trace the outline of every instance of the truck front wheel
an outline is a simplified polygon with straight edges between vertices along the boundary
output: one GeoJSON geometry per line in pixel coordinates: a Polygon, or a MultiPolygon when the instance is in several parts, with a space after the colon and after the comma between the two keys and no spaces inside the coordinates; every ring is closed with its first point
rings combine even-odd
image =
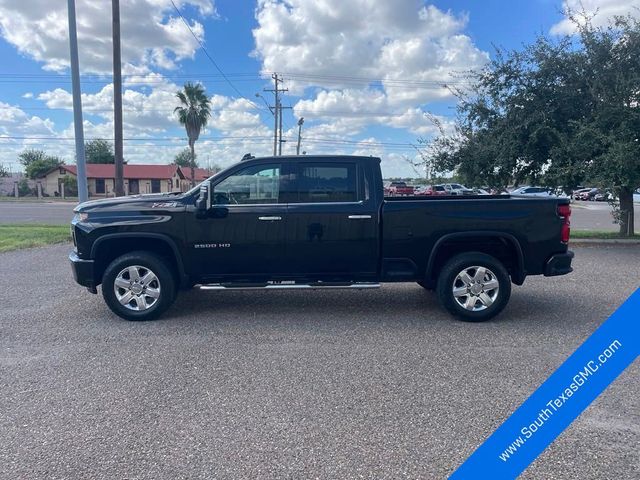
{"type": "Polygon", "coordinates": [[[446,263],[439,274],[437,286],[437,291],[440,302],[448,311],[461,320],[471,322],[479,322],[488,320],[501,312],[508,302],[511,292],[511,283],[509,275],[503,264],[490,255],[477,252],[458,254],[446,263]]]}
{"type": "Polygon", "coordinates": [[[170,269],[162,259],[150,253],[142,251],[138,251],[125,254],[113,260],[105,270],[102,281],[102,291],[103,297],[109,308],[117,315],[127,320],[138,321],[155,319],[170,307],[176,297],[175,281],[170,269]]]}

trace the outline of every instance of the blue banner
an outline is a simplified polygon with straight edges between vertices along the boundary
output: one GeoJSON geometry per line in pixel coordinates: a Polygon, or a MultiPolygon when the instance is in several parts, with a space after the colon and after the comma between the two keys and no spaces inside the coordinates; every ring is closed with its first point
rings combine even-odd
{"type": "Polygon", "coordinates": [[[450,479],[457,480],[482,478],[505,479],[516,478],[575,419],[617,378],[620,373],[636,359],[640,352],[640,288],[580,346],[478,449],[451,475],[450,479]]]}

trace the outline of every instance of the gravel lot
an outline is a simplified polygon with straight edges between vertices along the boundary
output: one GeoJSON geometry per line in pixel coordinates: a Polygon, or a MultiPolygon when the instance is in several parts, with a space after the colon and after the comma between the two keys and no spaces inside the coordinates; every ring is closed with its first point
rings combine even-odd
{"type": "MultiPolygon", "coordinates": [[[[66,258],[68,245],[0,254],[0,478],[28,478],[442,478],[448,476],[639,284],[640,248],[619,246],[576,248],[575,273],[563,278],[529,278],[523,287],[515,287],[510,305],[497,319],[484,325],[455,322],[439,308],[434,295],[415,285],[386,285],[380,291],[266,292],[190,292],[183,294],[162,321],[130,324],[112,315],[101,300],[73,283],[66,258]]],[[[640,478],[640,369],[637,360],[525,473],[523,478],[640,478]]]]}

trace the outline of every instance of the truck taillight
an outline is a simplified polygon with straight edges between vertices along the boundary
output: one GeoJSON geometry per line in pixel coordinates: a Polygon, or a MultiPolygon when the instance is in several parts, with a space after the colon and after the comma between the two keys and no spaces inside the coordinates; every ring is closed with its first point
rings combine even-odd
{"type": "Polygon", "coordinates": [[[562,205],[558,205],[557,210],[558,216],[560,216],[562,220],[561,235],[561,241],[568,244],[570,236],[570,225],[571,207],[567,203],[562,205]]]}

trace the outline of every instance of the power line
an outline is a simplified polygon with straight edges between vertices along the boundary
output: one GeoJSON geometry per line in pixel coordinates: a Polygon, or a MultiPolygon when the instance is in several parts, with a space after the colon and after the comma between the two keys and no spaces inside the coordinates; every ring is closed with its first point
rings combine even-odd
{"type": "MultiPolygon", "coordinates": [[[[290,101],[288,107],[283,108],[293,108],[300,114],[325,116],[340,115],[348,117],[353,116],[382,117],[400,117],[406,115],[406,112],[378,112],[360,111],[338,110],[322,110],[304,109],[292,107],[290,101]]],[[[71,106],[67,107],[34,107],[18,105],[11,106],[26,111],[71,111],[71,106]]],[[[125,108],[122,110],[128,112],[147,113],[171,113],[174,109],[156,109],[143,107],[142,109],[134,108],[125,108]]],[[[83,113],[91,113],[112,112],[112,109],[94,108],[84,106],[83,113]]],[[[222,112],[230,109],[212,109],[211,112],[222,112]]]]}
{"type": "MultiPolygon", "coordinates": [[[[0,135],[0,145],[2,140],[7,139],[30,140],[48,140],[73,141],[75,137],[44,136],[8,136],[0,135]]],[[[131,141],[142,141],[165,140],[185,141],[186,137],[168,136],[162,137],[134,137],[124,138],[124,140],[131,141]]],[[[200,139],[232,139],[255,138],[270,138],[272,137],[260,136],[234,136],[230,135],[228,136],[200,136],[200,139]]],[[[97,137],[85,139],[88,141],[101,139],[102,140],[113,140],[113,138],[97,137]]]]}
{"type": "MultiPolygon", "coordinates": [[[[75,137],[45,136],[8,136],[0,135],[0,145],[2,140],[10,139],[15,140],[36,140],[73,141],[75,137]]],[[[228,139],[251,139],[256,138],[271,139],[271,136],[228,135],[223,135],[219,136],[202,136],[199,138],[203,140],[228,139]]],[[[184,141],[186,137],[178,136],[161,136],[159,137],[127,137],[123,140],[132,141],[143,141],[166,140],[184,141]]],[[[362,143],[364,140],[352,140],[321,137],[309,137],[309,139],[324,141],[352,143],[362,143]]],[[[411,145],[411,143],[403,142],[391,142],[373,141],[366,144],[397,145],[411,145]]],[[[89,141],[99,139],[104,140],[113,140],[113,138],[99,137],[92,137],[85,140],[89,141]]]]}
{"type": "Polygon", "coordinates": [[[264,109],[245,97],[235,86],[229,79],[211,56],[208,52],[201,40],[196,36],[191,27],[186,20],[179,9],[174,2],[174,0],[170,0],[174,8],[182,20],[182,21],[207,57],[217,70],[220,74],[237,94],[255,107],[259,109],[264,109]]]}
{"type": "MultiPolygon", "coordinates": [[[[325,142],[339,144],[364,144],[374,146],[411,146],[412,142],[396,142],[380,141],[354,140],[320,137],[305,137],[305,140],[316,142],[325,142]]],[[[75,137],[39,136],[0,136],[0,145],[6,144],[6,141],[18,141],[33,140],[55,142],[73,142],[75,137]]],[[[213,141],[226,140],[259,140],[272,141],[272,136],[234,135],[225,135],[221,136],[201,136],[200,140],[209,140],[213,141]]],[[[131,142],[174,142],[179,145],[177,142],[183,142],[186,137],[168,136],[162,137],[130,137],[122,139],[131,142]]],[[[85,141],[102,140],[113,140],[113,138],[97,137],[88,137],[85,141]]],[[[294,137],[285,137],[290,140],[294,137]]]]}
{"type": "MultiPolygon", "coordinates": [[[[291,79],[316,80],[338,80],[350,83],[357,82],[417,85],[436,86],[444,84],[472,84],[472,81],[455,79],[424,80],[403,78],[351,76],[347,75],[313,74],[282,72],[285,76],[291,79]]],[[[250,81],[264,79],[276,72],[263,71],[262,73],[241,72],[225,74],[199,73],[168,73],[162,74],[162,79],[178,78],[192,78],[196,77],[215,78],[222,77],[223,81],[230,81],[231,77],[246,77],[235,81],[250,81]]],[[[23,78],[70,79],[69,75],[61,74],[19,73],[0,73],[0,78],[6,77],[19,79],[23,78]]],[[[147,78],[147,74],[125,74],[122,78],[137,79],[148,82],[153,81],[161,83],[163,79],[154,80],[147,78]]],[[[81,78],[86,79],[90,78],[101,79],[109,79],[112,75],[104,74],[82,74],[81,78]]],[[[206,50],[197,37],[195,37],[205,52],[206,50]]],[[[187,23],[191,33],[195,36],[195,34],[187,23]]],[[[236,92],[241,96],[243,96],[240,92],[236,92]]]]}
{"type": "MultiPolygon", "coordinates": [[[[412,143],[374,142],[362,140],[352,140],[326,139],[310,137],[310,138],[305,137],[305,143],[329,146],[366,148],[367,147],[381,147],[390,150],[412,151],[414,147],[412,143]]],[[[37,144],[31,145],[25,145],[14,140],[10,143],[6,142],[0,142],[0,150],[4,147],[13,147],[5,151],[13,151],[18,148],[73,147],[73,145],[68,138],[58,140],[52,137],[48,140],[53,143],[42,142],[39,138],[30,138],[28,139],[39,140],[37,144]]],[[[270,137],[240,137],[202,138],[200,139],[206,141],[211,141],[218,144],[231,144],[236,143],[240,140],[253,144],[266,144],[272,141],[270,137]]],[[[175,141],[163,139],[144,139],[145,143],[127,144],[127,148],[138,147],[151,148],[166,147],[178,148],[183,146],[175,141]]],[[[287,137],[287,140],[295,141],[294,137],[287,137]]],[[[125,142],[135,141],[137,140],[125,139],[125,142]]]]}

